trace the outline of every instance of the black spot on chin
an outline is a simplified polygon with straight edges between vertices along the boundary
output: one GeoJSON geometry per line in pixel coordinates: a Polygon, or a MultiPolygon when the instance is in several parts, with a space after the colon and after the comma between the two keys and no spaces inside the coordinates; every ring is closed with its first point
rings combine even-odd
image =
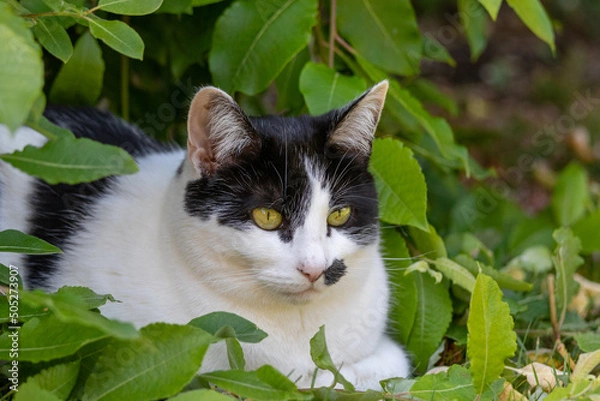
{"type": "Polygon", "coordinates": [[[330,286],[338,282],[346,273],[347,268],[343,260],[335,259],[331,266],[324,271],[324,281],[325,285],[330,286]]]}

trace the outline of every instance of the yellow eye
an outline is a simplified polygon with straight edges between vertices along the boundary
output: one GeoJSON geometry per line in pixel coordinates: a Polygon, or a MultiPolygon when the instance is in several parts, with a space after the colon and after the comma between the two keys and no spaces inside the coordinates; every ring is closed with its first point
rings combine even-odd
{"type": "Polygon", "coordinates": [[[344,207],[337,209],[330,213],[327,219],[327,221],[330,226],[337,227],[344,225],[348,221],[350,217],[351,211],[351,207],[344,207]]]}
{"type": "Polygon", "coordinates": [[[259,208],[252,210],[252,217],[257,226],[265,230],[274,230],[280,227],[282,223],[282,215],[277,211],[273,209],[265,208],[259,208]]]}

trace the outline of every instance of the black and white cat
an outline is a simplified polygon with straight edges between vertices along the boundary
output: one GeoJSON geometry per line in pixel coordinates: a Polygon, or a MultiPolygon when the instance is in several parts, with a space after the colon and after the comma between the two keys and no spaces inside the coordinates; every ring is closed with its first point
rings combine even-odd
{"type": "MultiPolygon", "coordinates": [[[[309,351],[309,340],[324,324],[331,356],[346,377],[360,388],[379,388],[378,380],[409,374],[409,363],[404,351],[384,334],[388,304],[388,282],[379,249],[378,206],[373,179],[367,170],[374,135],[389,84],[383,81],[343,108],[318,117],[247,117],[230,96],[215,87],[202,88],[192,101],[189,114],[187,151],[153,142],[137,128],[98,110],[48,109],[47,118],[77,134],[125,148],[136,157],[140,171],[132,176],[111,177],[88,184],[51,186],[30,177],[0,161],[0,229],[14,228],[38,236],[60,247],[65,254],[46,256],[0,255],[0,263],[20,266],[27,286],[54,290],[64,285],[88,286],[99,293],[111,293],[123,303],[111,303],[101,308],[105,315],[143,325],[155,321],[182,323],[212,311],[231,311],[251,320],[270,335],[262,343],[243,345],[249,370],[269,363],[294,378],[300,377],[299,386],[309,387],[314,368],[309,351]]],[[[13,135],[0,125],[0,154],[45,142],[43,136],[28,128],[21,128],[13,135]]],[[[210,350],[202,367],[205,371],[229,368],[225,353],[217,347],[210,350]]],[[[319,372],[316,385],[330,385],[332,376],[319,372]]]]}

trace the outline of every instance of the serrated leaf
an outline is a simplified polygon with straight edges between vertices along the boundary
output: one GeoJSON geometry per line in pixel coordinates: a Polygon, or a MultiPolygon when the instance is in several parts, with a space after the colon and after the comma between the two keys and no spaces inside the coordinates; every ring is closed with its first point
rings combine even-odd
{"type": "Polygon", "coordinates": [[[562,171],[557,180],[556,185],[553,191],[551,205],[554,216],[557,223],[562,226],[569,226],[583,216],[587,202],[589,198],[588,185],[587,186],[588,176],[586,171],[580,164],[573,162],[562,171]]]}
{"type": "Polygon", "coordinates": [[[409,0],[398,0],[391,2],[384,0],[345,0],[337,3],[337,27],[340,32],[360,54],[374,64],[388,72],[404,75],[414,75],[419,72],[422,46],[414,10],[409,0]]]}
{"type": "Polygon", "coordinates": [[[35,255],[44,255],[62,253],[62,252],[58,247],[54,246],[43,240],[16,230],[9,229],[0,232],[0,252],[8,252],[35,255]]]}
{"type": "Polygon", "coordinates": [[[11,131],[15,131],[26,119],[30,110],[42,93],[44,70],[39,46],[35,41],[23,18],[16,16],[6,2],[0,2],[0,43],[4,44],[0,48],[0,124],[5,124],[11,131]]]}
{"type": "Polygon", "coordinates": [[[0,155],[1,159],[26,173],[42,179],[50,184],[66,183],[71,184],[93,181],[110,175],[125,174],[131,174],[137,172],[137,166],[131,156],[121,148],[104,144],[85,138],[74,138],[62,137],[47,142],[43,147],[39,148],[29,145],[22,150],[9,154],[0,155]]]}
{"type": "Polygon", "coordinates": [[[68,363],[53,366],[43,370],[34,376],[29,378],[25,384],[34,383],[40,388],[50,392],[58,398],[62,400],[66,400],[74,387],[79,374],[80,361],[76,361],[68,363]]]}
{"type": "Polygon", "coordinates": [[[483,8],[478,0],[458,0],[458,9],[461,19],[461,23],[464,28],[471,54],[471,61],[476,62],[484,51],[487,45],[487,39],[485,30],[487,20],[484,7],[483,8]]]}
{"type": "Polygon", "coordinates": [[[20,292],[21,301],[35,307],[45,307],[52,311],[58,319],[66,323],[72,323],[100,330],[106,335],[120,339],[130,339],[139,337],[139,334],[131,324],[109,319],[95,312],[88,310],[88,300],[81,298],[81,294],[70,291],[49,294],[37,290],[29,292],[20,292]]]}
{"type": "Polygon", "coordinates": [[[118,52],[131,58],[143,60],[144,45],[143,41],[136,31],[122,21],[114,20],[106,20],[95,17],[93,18],[86,18],[92,35],[96,38],[102,40],[104,43],[118,52]]]}
{"type": "Polygon", "coordinates": [[[576,291],[577,284],[574,279],[575,273],[579,266],[583,264],[583,260],[579,255],[581,248],[581,244],[578,238],[573,235],[572,231],[568,228],[559,228],[552,234],[557,244],[552,259],[556,272],[556,285],[555,292],[557,305],[557,309],[561,314],[560,323],[562,324],[567,309],[576,291]]]}
{"type": "Polygon", "coordinates": [[[408,249],[404,240],[400,234],[391,228],[382,229],[382,242],[384,259],[390,285],[390,309],[389,313],[390,333],[394,339],[398,340],[401,344],[405,344],[408,340],[414,322],[417,309],[417,293],[414,275],[405,275],[406,268],[412,263],[408,249]]]}
{"type": "MultiPolygon", "coordinates": [[[[71,355],[85,345],[109,337],[106,333],[96,328],[83,326],[76,323],[65,323],[52,314],[39,318],[32,318],[21,326],[18,333],[19,343],[19,360],[35,362],[46,361],[71,355]]],[[[12,341],[9,336],[10,332],[4,332],[0,338],[0,359],[10,360],[9,355],[11,348],[12,341]]]]}
{"type": "Polygon", "coordinates": [[[463,288],[472,293],[475,285],[475,278],[471,272],[463,266],[447,258],[441,258],[434,259],[433,262],[438,270],[443,273],[445,277],[451,280],[455,284],[463,288]]]}
{"type": "Polygon", "coordinates": [[[111,294],[98,294],[89,288],[80,286],[63,286],[56,292],[56,296],[62,299],[77,298],[77,302],[82,302],[89,310],[98,308],[103,305],[108,301],[117,302],[111,294]]]}
{"type": "Polygon", "coordinates": [[[496,282],[490,277],[484,274],[479,274],[471,297],[469,317],[467,322],[468,332],[467,354],[471,363],[470,368],[473,378],[473,383],[477,393],[482,394],[500,375],[504,369],[504,360],[514,355],[517,347],[516,340],[516,335],[513,330],[514,322],[510,314],[509,306],[502,299],[502,293],[496,282]]]}
{"type": "Polygon", "coordinates": [[[324,326],[321,326],[316,334],[310,339],[310,352],[312,360],[318,368],[329,371],[333,374],[335,383],[339,383],[348,391],[353,391],[354,387],[339,371],[339,370],[334,363],[330,355],[327,347],[324,326]]]}
{"type": "Polygon", "coordinates": [[[303,95],[309,110],[310,114],[315,115],[323,114],[333,109],[344,106],[366,90],[366,82],[361,78],[354,76],[346,76],[339,73],[323,64],[318,64],[310,62],[305,64],[300,76],[300,90],[303,95]]]}
{"type": "Polygon", "coordinates": [[[110,400],[126,400],[134,393],[137,401],[161,399],[175,395],[193,378],[200,366],[205,353],[213,339],[211,335],[195,327],[160,323],[155,323],[140,329],[141,339],[125,342],[116,342],[107,346],[98,360],[95,367],[86,384],[83,401],[110,400]]]}
{"type": "Polygon", "coordinates": [[[316,22],[318,0],[273,0],[266,2],[246,0],[237,0],[220,17],[215,26],[212,48],[209,57],[209,66],[215,84],[231,94],[238,91],[251,95],[261,92],[276,78],[290,60],[308,44],[311,36],[311,30],[316,22]],[[232,41],[233,36],[236,40],[232,41]]]}
{"type": "Polygon", "coordinates": [[[589,253],[600,250],[600,235],[598,235],[598,227],[600,227],[600,209],[586,216],[585,216],[572,225],[573,234],[581,240],[582,252],[590,254],[589,253]]]}
{"type": "Polygon", "coordinates": [[[529,29],[539,38],[549,45],[554,55],[556,52],[554,31],[550,20],[543,6],[539,0],[507,0],[508,5],[512,8],[529,29]]]}
{"type": "Polygon", "coordinates": [[[118,14],[136,16],[150,14],[157,10],[162,4],[163,0],[146,0],[142,1],[136,0],[100,0],[97,7],[105,11],[118,14]]]}
{"type": "Polygon", "coordinates": [[[580,349],[585,352],[592,352],[600,349],[600,334],[596,333],[588,332],[583,333],[577,333],[574,337],[580,349]]]}
{"type": "Polygon", "coordinates": [[[431,276],[424,274],[414,274],[417,293],[417,310],[411,332],[408,340],[405,345],[408,350],[413,356],[413,364],[417,372],[423,373],[427,370],[430,357],[439,346],[447,330],[452,318],[452,304],[448,289],[444,284],[435,284],[434,280],[431,276]]]}
{"type": "Polygon", "coordinates": [[[242,342],[251,343],[258,343],[267,337],[267,333],[257,327],[257,325],[242,317],[232,313],[226,312],[213,312],[194,319],[187,324],[200,328],[216,337],[224,338],[233,337],[242,342]]]}
{"type": "Polygon", "coordinates": [[[425,180],[420,167],[413,155],[411,150],[403,146],[401,142],[390,138],[384,139],[375,139],[371,158],[370,171],[374,176],[380,204],[380,218],[386,222],[398,225],[411,225],[427,231],[428,225],[426,216],[427,194],[425,180]]]}
{"type": "Polygon", "coordinates": [[[499,11],[503,0],[479,0],[479,1],[488,12],[491,18],[495,21],[497,17],[499,11]]]}
{"type": "Polygon", "coordinates": [[[216,371],[200,375],[201,378],[228,392],[235,394],[239,397],[261,400],[302,399],[311,398],[298,392],[292,382],[283,375],[268,365],[262,367],[257,371],[241,371],[237,370],[223,371],[216,371]],[[277,378],[274,377],[274,372],[277,372],[277,378]],[[285,383],[281,382],[285,379],[285,383]]]}
{"type": "Polygon", "coordinates": [[[86,32],[77,41],[71,59],[62,66],[53,83],[50,93],[50,98],[51,102],[60,104],[83,105],[93,106],[96,103],[102,91],[103,79],[105,67],[101,49],[96,40],[90,34],[86,32]],[[73,82],[78,82],[78,85],[73,85],[73,82]]]}
{"type": "Polygon", "coordinates": [[[466,368],[459,365],[452,365],[448,371],[435,374],[429,374],[422,377],[410,388],[410,394],[420,399],[432,401],[471,401],[477,399],[477,394],[474,389],[470,372],[466,368]]]}
{"type": "Polygon", "coordinates": [[[70,38],[65,29],[57,20],[55,17],[41,17],[36,20],[36,24],[32,28],[32,29],[36,37],[45,49],[53,55],[65,63],[69,60],[73,52],[73,46],[70,38]]]}
{"type": "Polygon", "coordinates": [[[228,401],[237,400],[237,398],[231,397],[214,390],[201,389],[197,390],[183,392],[174,397],[168,399],[168,401],[228,401]]]}

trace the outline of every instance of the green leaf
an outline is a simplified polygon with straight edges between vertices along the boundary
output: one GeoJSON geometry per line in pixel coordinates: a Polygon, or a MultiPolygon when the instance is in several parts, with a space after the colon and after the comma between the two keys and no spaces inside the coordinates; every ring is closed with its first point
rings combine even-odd
{"type": "MultiPolygon", "coordinates": [[[[17,288],[19,289],[23,287],[22,278],[18,272],[18,267],[14,266],[8,267],[0,263],[0,284],[4,285],[8,287],[12,283],[17,283],[17,288]]],[[[7,298],[4,297],[0,297],[0,301],[7,298]]],[[[2,318],[2,315],[0,315],[0,323],[2,318]]],[[[2,234],[0,231],[0,235],[2,234]]],[[[5,309],[8,310],[8,308],[5,309]]]]}
{"type": "Polygon", "coordinates": [[[424,274],[414,274],[417,293],[416,315],[409,338],[405,345],[408,350],[413,357],[413,364],[417,372],[422,374],[427,370],[430,357],[440,345],[452,318],[452,303],[448,289],[444,284],[435,284],[434,279],[430,275],[424,274]]]}
{"type": "Polygon", "coordinates": [[[95,104],[100,96],[102,89],[105,66],[103,61],[101,48],[97,42],[87,31],[78,40],[75,46],[71,59],[61,68],[54,81],[50,93],[50,99],[53,103],[91,106],[95,104]],[[78,85],[73,85],[73,82],[78,82],[78,85]]]}
{"type": "Polygon", "coordinates": [[[479,4],[480,2],[485,8],[488,12],[492,20],[496,21],[498,13],[500,9],[503,0],[479,0],[479,4]]]}
{"type": "Polygon", "coordinates": [[[445,63],[453,67],[457,66],[455,61],[444,46],[440,43],[431,35],[424,35],[422,41],[422,45],[423,57],[435,61],[445,63]]]}
{"type": "Polygon", "coordinates": [[[381,230],[382,236],[383,253],[391,291],[390,298],[391,302],[389,314],[390,330],[391,335],[402,344],[407,344],[411,332],[417,311],[417,290],[415,282],[415,278],[413,274],[407,275],[404,274],[407,268],[412,262],[406,243],[400,234],[390,227],[381,230]]]}
{"type": "Polygon", "coordinates": [[[238,399],[226,395],[214,390],[201,389],[191,391],[183,392],[174,397],[168,399],[168,401],[230,401],[238,399]]]}
{"type": "Polygon", "coordinates": [[[277,110],[291,115],[300,114],[305,104],[305,102],[299,87],[300,75],[305,65],[311,58],[307,47],[292,59],[286,66],[276,79],[275,82],[277,89],[277,110]]]}
{"type": "Polygon", "coordinates": [[[573,235],[572,231],[568,228],[559,228],[552,234],[557,244],[552,259],[556,272],[556,283],[555,292],[557,304],[557,310],[560,311],[560,324],[562,324],[568,307],[576,291],[577,284],[574,279],[575,273],[579,266],[583,264],[583,260],[579,255],[581,248],[581,244],[579,239],[573,235]]]}
{"type": "Polygon", "coordinates": [[[366,90],[366,83],[363,79],[353,76],[345,76],[329,68],[326,65],[309,62],[305,64],[300,76],[300,90],[303,95],[309,110],[310,114],[315,115],[323,114],[333,109],[342,107],[362,93],[366,90]]]}
{"type": "Polygon", "coordinates": [[[193,14],[192,0],[164,0],[161,5],[157,12],[157,13],[186,14],[193,14]]]}
{"type": "Polygon", "coordinates": [[[467,269],[472,274],[476,276],[480,271],[494,279],[501,288],[517,291],[531,291],[533,288],[533,284],[523,281],[518,280],[507,274],[499,271],[474,259],[470,256],[463,254],[459,254],[453,259],[458,263],[467,269]]]}
{"type": "Polygon", "coordinates": [[[56,298],[69,299],[77,298],[76,302],[85,304],[86,308],[90,310],[98,308],[103,305],[108,301],[117,302],[111,294],[98,294],[89,288],[80,286],[63,286],[56,293],[56,298]]]}
{"type": "Polygon", "coordinates": [[[150,14],[157,10],[162,4],[163,0],[146,0],[142,1],[136,0],[100,0],[97,7],[105,11],[123,15],[131,15],[136,16],[150,14]]]}
{"type": "Polygon", "coordinates": [[[349,381],[344,378],[335,365],[329,353],[326,342],[324,326],[321,326],[316,334],[310,339],[310,352],[312,360],[318,368],[329,371],[334,375],[334,381],[343,385],[344,389],[348,391],[354,391],[354,386],[349,381]]]}
{"type": "Polygon", "coordinates": [[[562,226],[569,226],[582,217],[585,212],[585,207],[589,199],[588,184],[587,186],[588,178],[587,172],[580,164],[573,162],[568,165],[561,173],[558,178],[552,196],[551,206],[555,218],[558,224],[562,226]]]}
{"type": "MultiPolygon", "coordinates": [[[[108,337],[106,333],[96,328],[83,326],[77,323],[63,322],[53,315],[48,315],[40,318],[33,318],[22,325],[18,332],[19,346],[19,360],[35,362],[46,361],[71,355],[85,345],[108,337]]],[[[0,359],[9,360],[12,345],[11,332],[7,331],[0,336],[0,359]]]]}
{"type": "Polygon", "coordinates": [[[443,240],[437,233],[434,226],[428,225],[426,230],[412,227],[409,228],[409,233],[411,238],[414,243],[416,248],[419,252],[419,256],[423,256],[432,259],[444,257],[447,257],[447,251],[443,240]]]}
{"type": "MultiPolygon", "coordinates": [[[[431,137],[434,141],[441,154],[450,161],[462,163],[464,169],[469,177],[470,171],[468,153],[465,147],[456,144],[454,140],[454,135],[446,120],[438,117],[434,117],[425,110],[422,105],[416,98],[412,96],[408,90],[401,88],[398,82],[394,80],[390,80],[388,96],[386,103],[386,110],[392,110],[397,109],[410,114],[431,137]]],[[[356,56],[358,62],[370,79],[377,82],[387,78],[387,74],[384,73],[361,56],[356,56]]]]}
{"type": "Polygon", "coordinates": [[[426,214],[427,198],[426,184],[420,166],[414,158],[411,150],[403,146],[401,142],[388,138],[384,139],[374,139],[370,170],[373,175],[378,192],[380,207],[380,218],[384,221],[398,225],[410,225],[426,230],[428,229],[426,214]]]}
{"type": "Polygon", "coordinates": [[[231,94],[238,91],[251,95],[261,92],[274,80],[293,57],[308,44],[311,36],[311,30],[316,22],[318,0],[276,0],[266,1],[237,0],[225,11],[216,23],[213,39],[213,44],[209,57],[209,66],[215,84],[231,94]],[[230,38],[236,38],[233,42],[230,38]]]}
{"type": "Polygon", "coordinates": [[[550,46],[553,54],[557,53],[556,52],[554,31],[552,25],[552,24],[543,6],[539,0],[507,0],[508,5],[512,8],[529,29],[539,38],[550,46]]]}
{"type": "Polygon", "coordinates": [[[593,213],[584,217],[573,224],[572,228],[574,235],[580,239],[582,248],[582,252],[590,254],[589,253],[600,250],[600,235],[598,235],[598,227],[600,227],[600,210],[598,210],[593,213]]]}
{"type": "Polygon", "coordinates": [[[451,280],[455,284],[463,288],[472,293],[475,285],[475,277],[468,269],[453,261],[443,257],[432,260],[438,270],[443,273],[445,277],[451,280]]]}
{"type": "Polygon", "coordinates": [[[102,40],[104,43],[118,52],[132,58],[142,60],[144,49],[144,45],[143,41],[136,31],[123,22],[116,20],[106,20],[95,17],[85,19],[89,24],[91,34],[96,38],[102,40]]]}
{"type": "Polygon", "coordinates": [[[75,139],[74,134],[70,131],[56,125],[52,123],[42,115],[36,118],[30,115],[26,122],[26,125],[35,130],[46,137],[50,139],[64,138],[75,139]]]}
{"type": "Polygon", "coordinates": [[[79,374],[80,361],[75,361],[69,363],[57,365],[51,367],[43,370],[34,376],[28,379],[25,384],[34,383],[40,388],[50,392],[58,398],[65,401],[74,387],[79,374]]]}
{"type": "Polygon", "coordinates": [[[226,312],[213,312],[194,319],[187,324],[200,328],[216,337],[223,338],[233,337],[243,342],[250,343],[258,343],[267,337],[267,333],[260,329],[253,323],[244,318],[232,313],[226,312]]]}
{"type": "Polygon", "coordinates": [[[28,292],[20,292],[22,302],[34,307],[42,306],[47,308],[53,312],[57,318],[66,323],[72,323],[100,330],[107,335],[120,339],[130,339],[139,337],[139,334],[131,324],[108,319],[100,314],[89,310],[89,305],[90,301],[81,297],[81,293],[77,291],[65,291],[52,294],[48,294],[38,290],[28,292]]]}
{"type": "Polygon", "coordinates": [[[458,107],[456,101],[451,97],[443,93],[436,84],[426,79],[414,79],[407,87],[412,95],[423,102],[430,102],[444,108],[447,111],[454,116],[458,115],[458,107]]]}
{"type": "Polygon", "coordinates": [[[467,354],[471,363],[470,367],[476,392],[481,395],[500,375],[504,369],[504,359],[513,356],[517,348],[516,335],[513,330],[514,322],[511,316],[508,304],[502,301],[502,293],[496,282],[490,277],[484,274],[479,274],[471,297],[469,317],[467,322],[468,334],[467,354]]]}
{"type": "Polygon", "coordinates": [[[243,350],[239,341],[236,338],[230,337],[225,339],[229,364],[231,369],[238,370],[244,370],[246,365],[243,350]]]}
{"type": "Polygon", "coordinates": [[[0,232],[0,252],[9,252],[36,255],[44,255],[60,253],[63,251],[43,240],[16,230],[9,229],[0,232]]]}
{"type": "Polygon", "coordinates": [[[43,147],[37,148],[30,145],[19,151],[9,154],[0,155],[1,159],[28,174],[38,177],[51,184],[65,183],[70,184],[93,181],[107,176],[121,174],[131,174],[137,172],[137,167],[132,157],[122,149],[117,147],[99,143],[86,138],[71,139],[64,136],[55,140],[48,141],[43,147]]]}
{"type": "Polygon", "coordinates": [[[458,9],[461,20],[462,27],[464,27],[471,54],[471,61],[476,62],[479,58],[487,46],[486,27],[487,20],[485,10],[481,5],[478,0],[458,0],[458,9]]]}
{"type": "Polygon", "coordinates": [[[41,17],[36,20],[36,24],[32,28],[33,32],[38,40],[46,50],[65,63],[69,60],[73,52],[73,47],[70,38],[65,29],[57,20],[55,17],[41,17]]]}
{"type": "Polygon", "coordinates": [[[160,323],[155,323],[140,329],[141,338],[137,340],[117,342],[108,345],[99,358],[93,372],[86,383],[83,401],[102,400],[126,400],[134,393],[137,401],[151,400],[169,397],[178,393],[196,375],[209,344],[214,340],[211,335],[195,327],[160,323]]]}
{"type": "Polygon", "coordinates": [[[41,57],[41,51],[34,39],[24,20],[13,13],[11,8],[4,2],[0,2],[0,43],[4,44],[0,48],[0,124],[5,124],[11,131],[15,131],[26,119],[30,110],[42,93],[44,69],[41,57]]]}
{"type": "Polygon", "coordinates": [[[216,371],[200,375],[200,378],[205,380],[228,392],[235,394],[239,397],[260,400],[306,399],[311,397],[300,393],[296,390],[294,384],[283,375],[267,365],[262,367],[258,371],[250,372],[237,370],[223,371],[216,371]]]}
{"type": "Polygon", "coordinates": [[[420,399],[434,401],[468,401],[477,399],[477,394],[474,388],[470,372],[465,367],[458,365],[453,365],[447,372],[443,372],[436,374],[429,374],[422,377],[410,388],[410,394],[420,399]]]}
{"type": "Polygon", "coordinates": [[[377,66],[388,72],[403,75],[414,75],[419,72],[422,48],[421,37],[418,28],[414,10],[409,0],[397,0],[392,2],[385,0],[345,0],[337,3],[337,22],[339,31],[361,55],[377,66]]]}
{"type": "Polygon", "coordinates": [[[192,0],[192,6],[195,7],[202,6],[210,4],[217,3],[222,1],[224,0],[192,0]]]}
{"type": "Polygon", "coordinates": [[[40,401],[61,401],[58,397],[49,391],[41,388],[35,383],[26,383],[21,386],[13,399],[15,401],[33,401],[31,400],[40,401]]]}
{"type": "Polygon", "coordinates": [[[591,332],[586,332],[584,333],[579,333],[574,336],[575,341],[581,350],[585,352],[591,352],[595,351],[600,350],[600,334],[591,332]]]}

